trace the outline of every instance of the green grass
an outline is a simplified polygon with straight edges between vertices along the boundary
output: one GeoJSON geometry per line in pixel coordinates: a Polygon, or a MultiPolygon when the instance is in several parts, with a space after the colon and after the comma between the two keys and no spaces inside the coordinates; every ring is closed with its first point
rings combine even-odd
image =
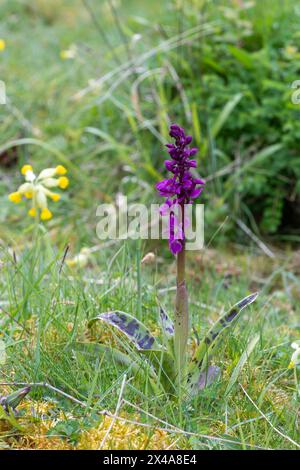
{"type": "MultiPolygon", "coordinates": [[[[234,190],[244,172],[264,173],[258,161],[249,160],[248,143],[243,150],[243,165],[237,172],[229,172],[229,179],[215,178],[207,185],[206,207],[207,239],[218,230],[228,214],[235,213],[212,242],[214,249],[205,251],[203,262],[200,256],[188,255],[188,279],[192,325],[200,337],[225,309],[249,293],[259,289],[260,295],[226,338],[214,361],[222,368],[222,379],[190,401],[171,399],[163,393],[154,393],[148,380],[146,364],[140,364],[141,373],[136,373],[131,365],[121,365],[97,352],[82,353],[77,348],[77,343],[119,344],[123,352],[130,348],[124,338],[108,328],[87,329],[88,320],[105,311],[116,309],[136,315],[154,333],[157,329],[157,294],[172,317],[174,301],[175,264],[164,242],[142,244],[127,240],[103,248],[96,235],[95,212],[98,204],[115,200],[117,191],[128,195],[129,201],[147,202],[155,200],[153,186],[160,177],[163,145],[167,138],[167,123],[176,119],[187,123],[201,148],[200,159],[204,176],[226,168],[237,155],[224,152],[239,101],[237,84],[231,81],[219,104],[217,94],[210,93],[208,127],[202,126],[206,110],[199,103],[199,70],[191,59],[206,43],[206,34],[217,42],[233,32],[229,27],[217,32],[224,19],[218,8],[214,15],[201,16],[202,7],[210,10],[225,3],[194,0],[191,12],[182,9],[181,2],[151,2],[151,9],[145,3],[125,0],[117,9],[117,19],[108,2],[89,2],[101,24],[95,25],[80,1],[55,0],[56,9],[46,1],[9,0],[0,5],[0,34],[7,42],[6,50],[0,54],[0,78],[6,82],[9,101],[7,107],[0,107],[0,281],[1,335],[6,344],[7,361],[1,368],[1,382],[18,383],[46,382],[72,396],[67,398],[46,388],[36,387],[29,396],[33,403],[55,401],[54,421],[61,411],[72,414],[72,421],[87,429],[95,427],[103,418],[97,413],[106,410],[114,414],[125,373],[127,378],[122,398],[137,406],[138,410],[122,402],[121,411],[130,419],[142,423],[151,437],[152,426],[166,428],[176,446],[195,449],[245,449],[250,448],[295,449],[299,440],[299,392],[293,371],[287,369],[291,354],[290,343],[299,337],[299,267],[286,246],[274,250],[276,257],[273,261],[259,253],[257,246],[241,232],[236,238],[235,221],[244,211],[254,232],[260,235],[250,202],[234,190]],[[68,168],[72,185],[55,209],[55,216],[38,242],[32,244],[32,232],[24,205],[12,206],[6,196],[20,184],[19,168],[30,161],[38,170],[63,162],[68,168]],[[96,247],[88,267],[72,271],[65,263],[61,270],[65,246],[69,244],[68,259],[85,246],[96,247]],[[75,60],[62,61],[60,51],[77,44],[78,54],[75,60]],[[107,75],[107,80],[78,99],[78,92],[90,86],[89,81],[107,75]],[[155,265],[140,266],[140,258],[151,249],[157,254],[155,265]],[[240,361],[256,334],[259,340],[242,368],[240,361]],[[238,243],[233,247],[224,244],[227,225],[238,243]],[[121,66],[129,62],[132,53],[136,60],[135,67],[121,66]],[[132,41],[134,33],[142,35],[136,44],[132,41]],[[75,404],[72,397],[83,402],[88,408],[75,404]],[[181,45],[187,30],[190,41],[181,45]],[[183,434],[184,441],[175,442],[183,434]],[[178,72],[180,81],[173,80],[178,72]],[[8,155],[9,164],[3,164],[8,155]]],[[[291,17],[291,2],[285,2],[285,9],[265,8],[266,19],[258,6],[246,14],[254,15],[255,32],[267,49],[275,38],[270,25],[279,17],[283,23],[291,17]]],[[[268,144],[255,141],[255,148],[249,154],[263,159],[260,153],[268,144]]],[[[205,78],[218,88],[223,72],[214,77],[208,72],[205,78]]],[[[207,53],[209,71],[218,67],[218,58],[207,53]]],[[[1,445],[13,445],[0,426],[1,445]]],[[[36,419],[27,411],[28,428],[23,431],[30,433],[30,423],[36,419]]],[[[11,432],[17,444],[20,432],[12,427],[11,432]]],[[[248,177],[247,185],[254,188],[257,181],[248,177]]],[[[5,386],[0,386],[0,395],[9,392],[5,386]]],[[[247,139],[254,137],[251,123],[247,139]]],[[[197,339],[192,332],[190,349],[197,339]]],[[[267,112],[264,102],[259,108],[267,112]]],[[[281,144],[271,140],[269,145],[281,144]]]]}
{"type": "MultiPolygon", "coordinates": [[[[145,413],[150,413],[166,423],[162,427],[176,426],[187,433],[185,444],[195,449],[210,448],[224,449],[257,446],[265,448],[296,448],[290,440],[299,441],[297,422],[299,405],[293,371],[287,369],[291,353],[290,342],[297,337],[297,302],[288,295],[298,281],[288,278],[288,272],[277,266],[278,275],[264,282],[259,299],[243,317],[222,345],[214,362],[222,367],[222,379],[191,401],[175,401],[162,393],[154,393],[145,377],[132,369],[132,365],[123,366],[93,350],[96,341],[107,345],[117,343],[124,352],[129,346],[121,336],[102,328],[89,333],[87,322],[101,312],[118,309],[137,315],[140,310],[140,317],[154,333],[157,328],[157,310],[155,298],[157,294],[172,315],[174,292],[165,293],[164,289],[175,284],[173,261],[161,265],[143,267],[140,281],[135,259],[135,247],[125,243],[122,247],[105,250],[97,255],[97,267],[76,273],[65,266],[59,275],[62,253],[50,251],[45,239],[40,248],[28,249],[15,263],[10,254],[3,255],[4,265],[1,278],[2,334],[7,347],[8,359],[2,370],[2,380],[6,382],[46,382],[90,405],[87,410],[60,396],[43,389],[34,390],[31,395],[35,401],[50,395],[58,401],[58,409],[71,411],[79,419],[87,415],[95,426],[97,413],[104,409],[114,412],[118,399],[121,383],[125,373],[128,381],[122,397],[144,411],[137,413],[142,423],[161,426],[160,422],[145,413]],[[258,333],[259,341],[241,370],[233,372],[249,343],[258,333]],[[88,353],[77,349],[77,343],[92,344],[88,353]],[[236,377],[230,386],[229,393],[225,394],[231,377],[236,377]],[[280,286],[283,278],[287,282],[285,290],[280,286]],[[103,268],[113,260],[110,270],[103,268]],[[197,435],[211,436],[204,439],[197,435]],[[139,294],[139,281],[142,285],[139,294]]],[[[190,260],[189,286],[191,303],[192,324],[200,336],[221,311],[250,291],[257,287],[255,277],[261,273],[259,269],[252,271],[254,266],[263,260],[256,255],[224,255],[224,261],[218,265],[220,270],[227,270],[228,263],[232,272],[242,269],[242,275],[217,274],[215,270],[217,253],[212,253],[204,268],[205,274],[201,274],[201,263],[190,260]]],[[[137,412],[124,403],[121,410],[136,418],[137,412]]]]}

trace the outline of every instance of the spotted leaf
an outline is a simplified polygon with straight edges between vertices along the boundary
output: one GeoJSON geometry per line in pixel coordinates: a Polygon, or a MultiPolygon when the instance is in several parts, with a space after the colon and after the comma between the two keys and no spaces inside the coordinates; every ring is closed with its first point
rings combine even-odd
{"type": "Polygon", "coordinates": [[[160,305],[159,306],[159,314],[163,331],[166,337],[169,338],[174,336],[174,326],[173,322],[168,315],[164,308],[160,305]]]}
{"type": "Polygon", "coordinates": [[[196,386],[199,380],[199,373],[208,367],[208,359],[213,352],[217,345],[228,329],[237,319],[244,308],[256,300],[258,293],[254,293],[244,298],[235,305],[218,320],[211,328],[205,337],[200,343],[196,350],[188,369],[188,374],[187,381],[190,387],[196,386]]]}
{"type": "Polygon", "coordinates": [[[124,333],[131,341],[135,345],[138,350],[162,350],[161,346],[158,344],[156,340],[147,329],[144,325],[131,315],[121,311],[115,311],[111,312],[102,313],[90,321],[89,325],[93,324],[95,321],[100,320],[113,326],[124,333]]]}

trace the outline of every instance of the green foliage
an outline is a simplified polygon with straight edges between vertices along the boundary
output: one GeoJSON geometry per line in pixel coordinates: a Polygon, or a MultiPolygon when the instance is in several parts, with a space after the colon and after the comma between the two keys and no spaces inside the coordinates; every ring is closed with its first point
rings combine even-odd
{"type": "MultiPolygon", "coordinates": [[[[220,366],[222,373],[218,381],[188,399],[170,400],[174,392],[171,361],[166,353],[157,351],[138,352],[124,334],[100,321],[88,330],[88,321],[100,314],[98,310],[110,312],[118,309],[137,313],[138,318],[156,338],[157,336],[157,295],[162,299],[168,312],[173,310],[174,291],[166,291],[163,286],[176,284],[173,270],[166,270],[166,264],[143,267],[140,290],[137,270],[127,268],[135,266],[136,246],[125,241],[121,250],[116,246],[104,248],[95,254],[95,265],[73,272],[65,264],[60,272],[64,250],[46,250],[42,242],[19,252],[15,260],[11,252],[1,251],[0,299],[2,340],[6,346],[7,361],[1,365],[2,382],[48,383],[68,396],[62,396],[53,389],[34,386],[19,407],[20,415],[7,414],[2,408],[0,422],[10,423],[13,436],[26,431],[32,420],[44,419],[44,404],[51,404],[48,416],[53,426],[59,421],[58,427],[49,433],[55,436],[62,436],[72,443],[77,442],[79,432],[90,427],[89,420],[104,410],[115,413],[124,376],[127,377],[122,397],[127,403],[123,402],[120,415],[141,423],[157,426],[158,418],[187,432],[196,433],[193,438],[188,437],[186,447],[228,449],[236,441],[236,448],[242,449],[252,445],[268,448],[296,448],[293,444],[273,429],[260,415],[240,388],[239,383],[246,385],[246,391],[275,427],[292,439],[298,442],[297,417],[299,405],[293,371],[287,369],[291,356],[290,343],[298,337],[299,302],[293,294],[299,288],[299,280],[285,271],[281,259],[275,260],[274,275],[266,276],[263,291],[273,290],[273,295],[266,297],[263,292],[254,309],[244,310],[245,314],[235,327],[224,329],[229,333],[222,337],[222,346],[215,349],[212,362],[220,366]],[[245,365],[245,357],[249,355],[251,341],[258,333],[260,339],[245,365]],[[281,273],[287,290],[277,290],[281,273]],[[140,412],[129,406],[129,402],[145,411],[140,412]],[[225,395],[229,383],[235,386],[225,395]],[[52,410],[52,402],[57,404],[52,410]]],[[[240,273],[229,278],[220,271],[207,266],[204,277],[190,276],[189,290],[192,325],[202,340],[221,311],[246,291],[253,289],[253,267],[261,262],[261,258],[245,253],[236,257],[219,251],[217,259],[232,263],[242,269],[240,273]]],[[[10,388],[1,386],[1,395],[8,396],[19,387],[13,384],[10,388]]],[[[193,256],[189,256],[190,271],[199,270],[199,264],[193,256]]],[[[191,351],[195,351],[196,344],[191,336],[190,343],[191,351]]],[[[0,436],[7,441],[7,428],[0,436]]],[[[198,377],[202,384],[206,377],[206,374],[198,377]]],[[[165,347],[171,343],[168,335],[165,347]]]]}
{"type": "Polygon", "coordinates": [[[251,294],[240,301],[232,307],[229,311],[222,315],[210,329],[198,346],[188,367],[188,375],[187,379],[189,388],[192,390],[198,386],[199,380],[199,374],[203,373],[207,368],[213,354],[215,354],[217,346],[221,344],[221,340],[223,339],[229,328],[231,328],[239,317],[242,310],[255,301],[258,295],[256,292],[255,294],[251,294]]]}
{"type": "Polygon", "coordinates": [[[96,320],[101,320],[115,327],[124,333],[130,340],[135,346],[139,350],[161,350],[161,347],[157,344],[156,340],[142,323],[140,322],[133,316],[124,312],[116,311],[101,314],[94,318],[90,321],[89,325],[92,325],[96,320]]]}
{"type": "MultiPolygon", "coordinates": [[[[74,191],[70,199],[66,197],[59,213],[73,226],[77,224],[77,209],[85,210],[87,232],[81,227],[80,240],[83,244],[94,228],[94,210],[90,201],[111,200],[117,191],[123,191],[134,201],[153,202],[153,187],[162,170],[161,144],[166,141],[168,123],[177,121],[191,131],[199,148],[199,171],[208,181],[202,200],[206,203],[206,229],[209,235],[229,215],[234,215],[223,228],[224,235],[236,238],[235,218],[240,217],[256,231],[272,235],[292,229],[297,233],[300,169],[299,144],[300,132],[300,106],[291,102],[292,84],[299,76],[299,60],[298,1],[236,2],[195,0],[188,5],[183,2],[155,2],[155,7],[141,6],[137,15],[134,1],[120,3],[117,12],[119,23],[107,3],[89,2],[95,16],[103,18],[103,30],[99,30],[80,1],[66,3],[56,0],[58,7],[52,11],[43,0],[27,7],[24,2],[4,2],[1,6],[1,17],[8,19],[2,26],[2,35],[8,46],[1,54],[4,77],[13,74],[22,78],[9,83],[9,106],[0,109],[1,136],[0,161],[17,159],[19,164],[43,159],[43,167],[55,162],[64,162],[70,171],[74,191]],[[74,60],[61,60],[60,51],[76,44],[77,54],[74,60]],[[67,27],[56,13],[59,9],[68,11],[68,23],[74,27],[67,27]],[[35,24],[35,40],[27,32],[31,24],[35,24]],[[156,24],[158,16],[165,25],[165,29],[156,24]]],[[[11,220],[22,228],[22,216],[15,220],[16,214],[6,200],[10,178],[15,177],[15,166],[2,167],[7,177],[0,182],[1,221],[11,220]]],[[[66,237],[74,229],[66,224],[66,237]]]]}
{"type": "MultiPolygon", "coordinates": [[[[219,376],[219,369],[208,365],[216,351],[217,347],[230,327],[234,324],[243,309],[255,301],[258,294],[256,293],[248,296],[241,300],[220,318],[212,327],[201,341],[188,365],[187,374],[182,370],[182,377],[176,377],[177,374],[175,365],[174,348],[174,327],[172,322],[167,313],[159,305],[159,314],[162,326],[163,343],[168,345],[167,349],[162,348],[158,349],[156,341],[149,332],[145,326],[131,315],[121,312],[109,312],[98,315],[89,322],[90,326],[99,320],[112,325],[124,333],[137,350],[144,355],[145,359],[149,362],[155,371],[155,375],[151,377],[150,381],[155,390],[160,383],[167,392],[176,393],[176,382],[180,381],[178,390],[182,389],[189,394],[195,395],[199,390],[204,388],[206,384],[209,385],[219,376]],[[188,387],[186,389],[186,378],[188,387]],[[207,373],[207,380],[204,378],[207,373]]],[[[134,355],[131,350],[129,353],[134,364],[134,355]]],[[[120,351],[116,351],[117,356],[120,351]]]]}
{"type": "MultiPolygon", "coordinates": [[[[217,2],[218,8],[208,8],[205,18],[209,21],[218,18],[218,27],[215,33],[204,39],[198,52],[196,46],[186,58],[188,62],[188,74],[183,67],[180,73],[190,100],[198,93],[198,113],[204,141],[201,146],[202,154],[201,158],[207,174],[219,174],[207,188],[207,201],[211,201],[212,189],[228,203],[228,212],[246,218],[250,224],[253,216],[263,234],[272,234],[287,230],[287,223],[296,230],[299,226],[295,220],[285,220],[284,215],[291,200],[294,208],[299,204],[300,195],[299,190],[300,165],[299,142],[300,129],[299,125],[300,107],[291,102],[292,84],[299,76],[299,34],[297,26],[292,2],[284,2],[284,8],[275,1],[269,11],[264,2],[252,2],[240,8],[228,5],[229,2],[217,2]],[[278,146],[263,158],[257,158],[260,152],[273,146],[278,146]],[[220,110],[224,117],[219,128],[220,110]],[[202,75],[197,85],[194,78],[202,75]]],[[[218,213],[209,205],[208,210],[215,213],[213,220],[218,221],[218,213]]]]}
{"type": "Polygon", "coordinates": [[[251,340],[248,344],[241,357],[238,363],[234,369],[229,382],[226,389],[225,394],[229,394],[232,388],[236,382],[241,372],[241,371],[249,357],[252,352],[259,341],[260,337],[257,333],[251,340]]]}
{"type": "MultiPolygon", "coordinates": [[[[127,242],[97,249],[86,269],[70,272],[66,266],[60,271],[65,245],[69,244],[71,253],[77,253],[84,246],[99,245],[95,233],[95,208],[100,202],[113,201],[117,192],[127,194],[130,201],[153,202],[155,181],[160,180],[167,123],[177,121],[189,129],[200,149],[198,170],[208,181],[202,200],[206,202],[206,229],[213,234],[228,215],[244,218],[253,230],[276,236],[285,229],[287,209],[294,211],[299,206],[300,178],[299,140],[300,136],[300,107],[291,103],[291,83],[299,77],[299,0],[229,1],[222,0],[160,1],[145,2],[130,0],[117,2],[118,23],[106,1],[88,0],[103,31],[96,26],[80,0],[3,0],[0,5],[0,36],[8,44],[0,56],[0,79],[6,81],[9,101],[6,107],[0,106],[0,236],[1,240],[0,283],[1,337],[6,346],[7,360],[1,367],[3,382],[48,382],[88,406],[82,408],[68,398],[59,401],[59,410],[73,413],[69,423],[60,423],[54,432],[76,443],[80,429],[87,429],[86,416],[104,409],[115,412],[124,375],[136,378],[127,381],[124,394],[125,399],[139,407],[139,412],[123,402],[121,412],[144,425],[176,426],[194,435],[187,438],[187,449],[246,449],[252,446],[276,449],[296,449],[291,439],[299,442],[297,372],[287,370],[291,353],[289,343],[298,338],[299,316],[299,281],[279,256],[271,267],[263,260],[263,269],[252,269],[262,261],[247,252],[231,257],[227,267],[236,263],[239,274],[224,273],[219,265],[229,252],[218,252],[218,266],[205,265],[205,272],[200,271],[198,258],[190,256],[190,281],[191,315],[195,332],[207,332],[221,308],[262,284],[261,309],[244,317],[235,334],[224,335],[224,348],[217,348],[215,361],[222,366],[222,378],[187,401],[177,402],[168,400],[174,381],[170,356],[160,351],[133,352],[127,340],[122,341],[112,328],[92,340],[86,324],[100,312],[120,310],[138,313],[138,319],[156,336],[157,290],[163,289],[166,308],[172,312],[173,294],[164,288],[176,284],[171,255],[162,267],[160,255],[156,267],[142,266],[142,279],[134,270],[137,247],[127,242]],[[23,163],[32,163],[41,168],[64,162],[70,171],[71,190],[57,210],[57,216],[47,227],[56,244],[55,248],[28,245],[28,221],[22,211],[9,203],[7,195],[18,182],[19,169],[23,163]],[[60,51],[76,45],[78,53],[74,60],[62,61],[60,51]],[[158,387],[153,394],[152,383],[161,383],[166,394],[158,387]],[[121,343],[120,351],[110,345],[112,339],[121,343]],[[246,362],[258,333],[260,339],[246,362]],[[247,397],[238,383],[246,384],[247,397]]],[[[18,435],[25,430],[16,417],[0,406],[0,421],[10,425],[12,434],[18,435]]],[[[23,399],[36,404],[47,398],[41,388],[23,399]]],[[[236,238],[232,217],[221,230],[226,237],[236,238]]],[[[297,216],[288,221],[295,232],[299,226],[299,214],[296,210],[297,216]]],[[[0,436],[0,447],[9,442],[6,427],[0,436]]],[[[3,399],[17,387],[1,388],[3,399]]],[[[47,392],[52,400],[58,397],[53,390],[47,392]]],[[[173,340],[169,337],[163,346],[169,347],[173,340]]]]}

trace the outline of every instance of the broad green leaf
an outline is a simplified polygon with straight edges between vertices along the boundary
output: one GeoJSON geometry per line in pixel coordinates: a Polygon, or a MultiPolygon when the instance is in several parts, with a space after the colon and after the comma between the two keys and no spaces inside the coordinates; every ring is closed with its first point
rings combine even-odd
{"type": "Polygon", "coordinates": [[[235,305],[218,320],[211,328],[205,337],[200,343],[196,350],[193,358],[188,368],[188,372],[187,381],[189,386],[197,385],[199,378],[199,371],[204,370],[207,365],[209,357],[230,326],[235,322],[244,308],[256,300],[258,293],[254,293],[244,298],[235,305]]]}
{"type": "Polygon", "coordinates": [[[245,350],[242,354],[238,363],[234,369],[226,389],[225,394],[226,395],[228,395],[237,380],[238,377],[241,371],[255,347],[259,340],[260,336],[261,335],[257,334],[251,340],[248,344],[245,350]]]}
{"type": "Polygon", "coordinates": [[[92,319],[89,323],[89,325],[93,324],[96,321],[100,320],[111,325],[112,325],[125,334],[135,346],[139,350],[161,350],[162,348],[157,342],[155,338],[151,334],[143,324],[131,315],[121,311],[115,311],[103,313],[92,319]]]}

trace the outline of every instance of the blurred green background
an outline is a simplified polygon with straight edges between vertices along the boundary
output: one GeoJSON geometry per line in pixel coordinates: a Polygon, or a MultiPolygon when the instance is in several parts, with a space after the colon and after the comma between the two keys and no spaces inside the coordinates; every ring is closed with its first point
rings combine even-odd
{"type": "Polygon", "coordinates": [[[175,121],[192,133],[199,148],[197,171],[208,180],[202,200],[206,206],[206,237],[210,237],[222,226],[217,238],[220,243],[229,240],[241,243],[251,242],[242,229],[243,223],[256,235],[272,243],[300,241],[300,163],[299,150],[300,128],[300,105],[292,103],[292,83],[300,77],[300,34],[299,30],[300,4],[299,0],[223,1],[187,0],[142,1],[130,0],[33,0],[11,0],[0,2],[0,37],[7,45],[0,53],[0,79],[5,81],[7,89],[7,106],[0,106],[0,236],[4,241],[22,238],[23,230],[28,224],[25,206],[13,206],[7,199],[7,194],[15,189],[21,181],[19,170],[23,163],[32,163],[37,170],[63,163],[68,167],[71,181],[70,191],[55,208],[55,217],[47,226],[63,243],[67,240],[78,248],[85,244],[97,243],[95,231],[95,212],[97,204],[114,200],[117,193],[126,194],[132,202],[158,202],[154,186],[164,173],[163,162],[166,153],[162,145],[168,141],[168,125],[175,121]]]}

